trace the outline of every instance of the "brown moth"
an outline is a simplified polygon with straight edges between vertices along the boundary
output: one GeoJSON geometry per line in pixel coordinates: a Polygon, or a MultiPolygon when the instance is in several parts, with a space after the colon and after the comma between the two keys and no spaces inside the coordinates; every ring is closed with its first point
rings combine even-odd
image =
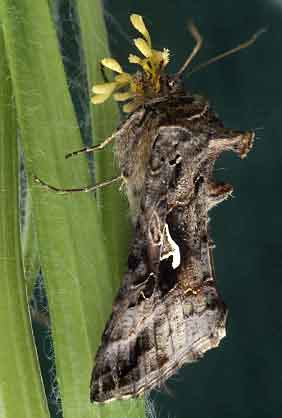
{"type": "MultiPolygon", "coordinates": [[[[111,316],[106,325],[96,357],[91,379],[90,399],[95,402],[104,402],[135,397],[160,385],[184,364],[196,361],[208,350],[217,346],[225,335],[226,308],[216,288],[212,257],[212,242],[209,236],[209,210],[232,194],[232,185],[215,183],[212,175],[214,163],[223,151],[234,151],[243,159],[253,145],[254,133],[237,131],[226,128],[214,112],[205,98],[186,91],[181,80],[182,75],[201,46],[202,40],[195,26],[191,23],[190,30],[197,43],[191,54],[177,74],[167,75],[164,70],[169,60],[169,50],[158,51],[152,48],[150,36],[141,16],[131,15],[131,23],[143,36],[133,41],[142,54],[142,58],[130,54],[129,61],[140,66],[141,70],[132,75],[125,72],[117,61],[111,58],[103,59],[101,64],[117,73],[113,81],[93,86],[93,104],[102,103],[114,93],[114,98],[119,101],[130,100],[122,109],[131,114],[115,133],[101,144],[73,152],[67,156],[102,149],[115,138],[116,142],[116,154],[122,176],[91,187],[75,189],[57,189],[36,178],[43,186],[59,192],[78,191],[89,191],[121,180],[128,195],[135,231],[128,258],[128,268],[119,291],[114,302],[111,316]]],[[[258,32],[248,41],[198,66],[200,68],[252,44],[257,38],[258,32]]]]}
{"type": "MultiPolygon", "coordinates": [[[[252,145],[254,133],[236,131],[226,128],[213,111],[205,98],[185,91],[180,76],[200,47],[201,38],[196,28],[191,24],[190,29],[197,43],[192,53],[180,71],[175,76],[168,76],[164,71],[169,56],[167,49],[162,52],[152,49],[150,36],[141,16],[131,15],[131,23],[144,36],[135,40],[135,44],[145,58],[129,55],[129,61],[141,65],[141,70],[132,76],[124,72],[119,64],[114,59],[104,59],[101,64],[119,73],[113,82],[94,86],[93,104],[100,103],[107,99],[114,90],[127,87],[128,91],[115,93],[116,100],[132,100],[123,107],[130,115],[120,128],[106,143],[115,136],[116,142],[116,154],[129,200],[135,228],[134,239],[129,252],[128,269],[113,305],[112,314],[106,325],[96,357],[91,379],[91,401],[102,402],[133,397],[160,385],[184,364],[196,361],[208,350],[217,346],[225,334],[226,308],[216,288],[212,259],[212,243],[209,237],[208,225],[209,221],[208,211],[233,193],[229,184],[216,184],[212,177],[214,162],[223,151],[234,150],[242,159],[246,156],[252,145]]],[[[247,46],[256,39],[256,34],[251,40],[234,50],[247,46]]]]}

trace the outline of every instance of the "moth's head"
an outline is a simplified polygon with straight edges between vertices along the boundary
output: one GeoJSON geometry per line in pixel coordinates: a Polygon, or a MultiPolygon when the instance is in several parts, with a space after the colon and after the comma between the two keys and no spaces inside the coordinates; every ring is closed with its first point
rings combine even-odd
{"type": "Polygon", "coordinates": [[[178,76],[178,74],[174,75],[163,75],[162,77],[162,81],[161,83],[163,91],[168,93],[171,94],[180,94],[185,92],[184,84],[182,78],[178,76]]]}
{"type": "Polygon", "coordinates": [[[141,16],[133,13],[130,17],[131,22],[135,29],[143,36],[134,40],[134,44],[141,53],[142,57],[136,55],[130,54],[128,59],[130,63],[139,65],[139,70],[133,74],[125,73],[120,65],[114,58],[105,58],[100,62],[104,67],[108,68],[117,73],[112,82],[94,85],[92,90],[94,94],[91,100],[93,104],[99,104],[105,102],[112,94],[116,101],[128,101],[123,107],[123,112],[132,112],[140,105],[145,103],[153,98],[161,96],[165,94],[173,92],[179,87],[179,83],[166,75],[164,70],[169,61],[169,50],[165,48],[162,52],[152,48],[151,39],[148,31],[141,16]]]}

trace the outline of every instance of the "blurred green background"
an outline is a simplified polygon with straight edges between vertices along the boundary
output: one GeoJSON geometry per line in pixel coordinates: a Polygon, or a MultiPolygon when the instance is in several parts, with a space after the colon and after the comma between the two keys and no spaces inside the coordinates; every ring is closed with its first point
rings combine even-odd
{"type": "Polygon", "coordinates": [[[282,343],[282,183],[282,79],[282,0],[217,0],[212,2],[208,0],[144,1],[125,0],[121,2],[106,0],[104,4],[113,55],[123,64],[127,62],[128,49],[133,50],[131,39],[135,34],[128,21],[128,15],[133,12],[142,14],[148,24],[155,48],[168,47],[171,52],[171,63],[169,69],[172,73],[179,68],[193,47],[193,42],[186,29],[187,19],[192,18],[204,36],[204,46],[194,63],[203,61],[246,40],[260,28],[266,27],[267,31],[253,46],[207,68],[193,75],[186,83],[187,89],[207,96],[226,126],[236,129],[255,130],[257,135],[254,147],[245,161],[241,161],[234,155],[224,154],[216,166],[216,177],[234,185],[234,198],[225,202],[211,212],[211,228],[216,247],[214,254],[218,286],[229,309],[227,336],[218,349],[210,351],[201,361],[192,366],[184,367],[175,377],[171,378],[163,390],[152,394],[159,416],[181,418],[237,418],[280,417],[282,413],[282,365],[281,361],[282,343]]]}

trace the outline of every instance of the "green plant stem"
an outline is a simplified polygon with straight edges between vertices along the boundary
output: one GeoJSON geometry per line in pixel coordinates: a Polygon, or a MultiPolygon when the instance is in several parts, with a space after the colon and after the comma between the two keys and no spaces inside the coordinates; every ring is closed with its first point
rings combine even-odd
{"type": "Polygon", "coordinates": [[[2,334],[0,353],[0,409],[2,418],[13,418],[17,417],[26,418],[36,417],[47,418],[49,414],[43,388],[33,339],[26,292],[21,254],[21,248],[19,224],[18,178],[19,166],[17,143],[17,135],[16,112],[12,98],[13,94],[10,76],[6,60],[2,29],[0,35],[0,49],[1,53],[0,72],[0,104],[1,112],[0,135],[0,281],[1,285],[0,300],[0,327],[2,334]]]}

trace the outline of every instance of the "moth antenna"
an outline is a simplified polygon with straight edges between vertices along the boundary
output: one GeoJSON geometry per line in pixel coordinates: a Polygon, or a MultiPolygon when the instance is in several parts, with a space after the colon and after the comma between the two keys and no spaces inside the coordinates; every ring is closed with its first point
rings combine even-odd
{"type": "Polygon", "coordinates": [[[190,32],[196,43],[191,53],[182,66],[179,70],[175,75],[176,78],[180,78],[183,73],[187,68],[193,59],[197,54],[198,53],[202,46],[203,40],[195,24],[191,21],[189,21],[188,24],[188,28],[190,32]]]}
{"type": "Polygon", "coordinates": [[[250,47],[257,40],[260,35],[267,31],[267,28],[261,28],[261,29],[254,33],[251,37],[251,38],[235,47],[229,50],[219,54],[205,62],[198,65],[187,74],[187,78],[191,76],[194,73],[213,63],[225,58],[230,55],[234,54],[243,49],[250,47]]]}

